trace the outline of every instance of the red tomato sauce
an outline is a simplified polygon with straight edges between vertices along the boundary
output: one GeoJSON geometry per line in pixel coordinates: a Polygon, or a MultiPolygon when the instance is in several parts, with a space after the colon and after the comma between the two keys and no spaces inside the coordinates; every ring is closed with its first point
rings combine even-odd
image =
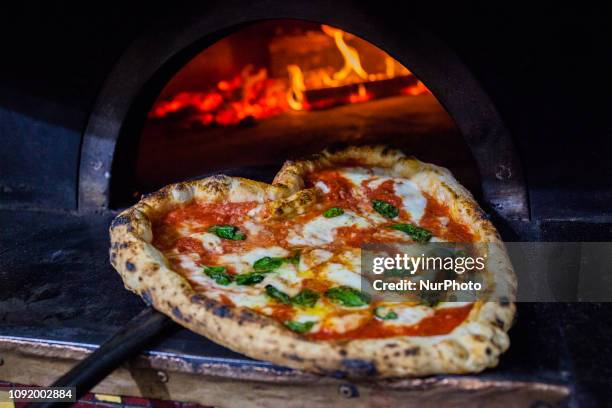
{"type": "Polygon", "coordinates": [[[222,203],[200,203],[194,202],[185,206],[179,207],[169,212],[160,220],[162,225],[171,225],[175,226],[186,221],[191,221],[206,226],[218,224],[234,224],[244,218],[249,210],[253,209],[258,204],[255,202],[222,203]]]}
{"type": "Polygon", "coordinates": [[[305,183],[308,188],[312,188],[318,180],[324,183],[329,187],[330,191],[323,196],[324,202],[328,204],[343,208],[353,208],[358,206],[359,200],[353,193],[353,186],[351,182],[340,174],[338,171],[332,170],[324,170],[316,172],[310,173],[305,177],[305,183]]]}
{"type": "Polygon", "coordinates": [[[380,200],[388,202],[392,204],[402,211],[403,203],[401,198],[395,194],[394,185],[394,180],[387,180],[379,185],[374,189],[370,189],[369,187],[365,186],[367,196],[372,200],[380,200]]]}
{"type": "Polygon", "coordinates": [[[400,336],[431,336],[448,334],[466,319],[473,307],[473,304],[454,308],[445,308],[436,310],[434,315],[423,319],[418,324],[407,326],[387,324],[373,317],[366,323],[356,329],[348,331],[344,333],[338,333],[332,330],[323,329],[317,332],[305,335],[312,340],[348,340],[363,339],[386,338],[400,336]]]}
{"type": "Polygon", "coordinates": [[[269,316],[282,323],[286,321],[291,321],[293,317],[294,313],[294,308],[290,305],[280,304],[276,304],[269,307],[273,310],[269,316]]]}
{"type": "Polygon", "coordinates": [[[302,280],[302,288],[307,289],[305,288],[321,293],[323,293],[333,286],[331,281],[324,279],[315,279],[310,278],[302,280]]]}
{"type": "Polygon", "coordinates": [[[443,238],[450,242],[461,243],[474,242],[474,235],[468,226],[454,221],[450,216],[450,211],[447,205],[438,202],[430,196],[424,193],[427,200],[427,204],[424,215],[421,219],[420,226],[429,230],[436,236],[443,238]],[[447,225],[442,225],[438,217],[447,217],[449,220],[447,225]]]}

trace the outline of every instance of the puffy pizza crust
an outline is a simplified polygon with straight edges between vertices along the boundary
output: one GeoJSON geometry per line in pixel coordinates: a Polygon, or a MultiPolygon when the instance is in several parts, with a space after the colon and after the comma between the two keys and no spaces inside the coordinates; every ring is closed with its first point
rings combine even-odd
{"type": "Polygon", "coordinates": [[[508,294],[515,294],[516,280],[504,247],[495,229],[482,212],[469,192],[458,183],[448,170],[404,156],[401,152],[383,147],[351,147],[337,151],[327,151],[304,160],[287,162],[276,177],[272,185],[239,178],[220,176],[170,185],[144,198],[137,204],[118,215],[110,226],[111,243],[110,256],[112,264],[122,277],[126,288],[140,295],[144,300],[182,325],[220,344],[250,357],[316,373],[350,377],[386,377],[419,376],[444,373],[461,373],[478,372],[497,364],[499,355],[509,347],[508,331],[514,316],[515,308],[508,294]],[[194,291],[186,280],[170,268],[170,264],[163,254],[152,245],[153,236],[151,222],[178,204],[186,204],[194,200],[201,202],[227,202],[256,201],[270,206],[272,215],[282,217],[302,212],[313,199],[313,191],[304,190],[303,175],[315,169],[331,167],[352,160],[358,160],[365,165],[386,168],[391,174],[411,178],[421,189],[449,206],[453,217],[470,226],[481,242],[486,242],[491,250],[487,267],[494,273],[502,295],[491,294],[490,301],[476,303],[467,319],[447,335],[424,337],[412,336],[344,341],[310,341],[289,330],[274,320],[246,308],[228,306],[194,291]]]}

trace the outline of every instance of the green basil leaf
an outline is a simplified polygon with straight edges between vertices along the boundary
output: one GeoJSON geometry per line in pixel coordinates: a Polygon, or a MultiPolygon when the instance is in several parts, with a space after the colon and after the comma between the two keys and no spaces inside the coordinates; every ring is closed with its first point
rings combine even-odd
{"type": "Polygon", "coordinates": [[[210,227],[208,231],[213,233],[217,235],[218,237],[231,240],[246,240],[246,235],[240,231],[238,227],[231,225],[214,225],[210,227]]]}
{"type": "Polygon", "coordinates": [[[327,218],[331,218],[339,216],[343,214],[344,214],[344,210],[341,208],[337,207],[333,207],[328,209],[323,213],[323,216],[327,218]]]}
{"type": "Polygon", "coordinates": [[[381,200],[373,200],[372,205],[373,209],[385,217],[391,219],[397,217],[399,214],[399,209],[392,204],[388,202],[381,200]]]}
{"type": "Polygon", "coordinates": [[[301,256],[301,252],[300,250],[296,250],[291,257],[286,258],[285,260],[290,263],[295,265],[299,264],[301,256]]]}
{"type": "Polygon", "coordinates": [[[285,320],[284,325],[291,330],[300,334],[305,333],[311,330],[315,323],[314,321],[303,322],[291,321],[286,321],[285,320]]]}
{"type": "Polygon", "coordinates": [[[341,286],[335,287],[329,289],[325,292],[325,296],[333,302],[347,307],[354,307],[365,306],[370,302],[371,298],[368,294],[365,293],[348,286],[341,286]]]}
{"type": "Polygon", "coordinates": [[[306,307],[313,307],[316,303],[320,297],[318,293],[310,289],[303,289],[295,296],[291,300],[294,305],[306,307]]]}
{"type": "Polygon", "coordinates": [[[266,256],[257,260],[253,265],[254,269],[259,272],[270,272],[280,267],[283,262],[283,258],[271,257],[266,256]]]}
{"type": "Polygon", "coordinates": [[[417,226],[412,224],[392,224],[388,228],[401,231],[411,236],[413,240],[419,243],[424,243],[429,241],[432,237],[432,233],[426,229],[417,226]]]}
{"type": "Polygon", "coordinates": [[[398,318],[398,317],[397,313],[391,310],[386,313],[384,311],[385,308],[381,307],[376,307],[374,310],[374,315],[378,318],[382,320],[394,320],[398,318]]]}
{"type": "Polygon", "coordinates": [[[265,279],[264,275],[260,273],[254,272],[250,272],[252,273],[246,273],[240,274],[235,276],[235,280],[236,284],[241,285],[253,285],[259,283],[265,279]]]}
{"type": "Polygon", "coordinates": [[[269,284],[270,285],[266,285],[265,290],[266,288],[266,294],[273,299],[281,303],[286,304],[291,304],[291,298],[285,293],[279,290],[275,287],[274,286],[269,284]]]}
{"type": "Polygon", "coordinates": [[[226,272],[226,268],[222,266],[203,266],[204,273],[216,282],[217,284],[225,286],[231,283],[233,279],[232,275],[226,272]]]}

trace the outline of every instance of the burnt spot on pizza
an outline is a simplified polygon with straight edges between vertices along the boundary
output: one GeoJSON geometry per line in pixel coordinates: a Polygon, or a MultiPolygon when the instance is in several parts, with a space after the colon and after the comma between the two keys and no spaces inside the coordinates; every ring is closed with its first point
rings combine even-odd
{"type": "Polygon", "coordinates": [[[148,290],[146,290],[141,293],[141,296],[144,302],[149,306],[153,304],[153,302],[150,291],[148,290]]]}
{"type": "Polygon", "coordinates": [[[346,350],[344,349],[340,349],[338,352],[340,356],[344,357],[348,354],[346,350]]]}
{"type": "Polygon", "coordinates": [[[176,306],[175,306],[171,308],[172,312],[172,315],[178,319],[180,320],[184,320],[184,317],[180,309],[176,306]]]}
{"type": "Polygon", "coordinates": [[[293,361],[299,362],[303,362],[304,360],[303,358],[296,354],[290,353],[288,354],[283,354],[283,357],[293,361]]]}
{"type": "Polygon", "coordinates": [[[168,195],[168,193],[165,188],[149,194],[144,195],[143,198],[145,200],[157,199],[160,200],[165,199],[168,195]]]}
{"type": "Polygon", "coordinates": [[[495,321],[493,323],[495,326],[501,329],[505,328],[504,327],[504,321],[498,317],[496,315],[495,321]]]}
{"type": "Polygon", "coordinates": [[[484,342],[486,341],[486,337],[482,335],[478,334],[472,334],[472,336],[471,336],[474,341],[480,342],[484,342]]]}
{"type": "Polygon", "coordinates": [[[340,362],[342,366],[350,376],[358,377],[369,376],[373,376],[377,374],[377,369],[374,363],[370,361],[365,360],[361,359],[344,359],[340,362]]]}
{"type": "Polygon", "coordinates": [[[412,347],[411,347],[404,350],[404,356],[415,356],[419,354],[420,352],[420,347],[416,346],[412,347]]]}
{"type": "Polygon", "coordinates": [[[492,349],[490,347],[486,347],[485,349],[485,353],[490,356],[492,353],[492,349]]]}
{"type": "Polygon", "coordinates": [[[248,310],[242,310],[239,316],[238,317],[239,321],[246,322],[260,323],[263,328],[267,323],[268,325],[268,319],[262,316],[248,310]]]}
{"type": "Polygon", "coordinates": [[[393,348],[398,347],[398,344],[396,343],[391,343],[387,344],[383,347],[389,348],[393,348]]]}
{"type": "Polygon", "coordinates": [[[192,303],[204,304],[207,299],[204,297],[198,294],[193,294],[190,299],[192,303]]]}
{"type": "Polygon", "coordinates": [[[119,215],[112,220],[110,226],[111,229],[114,229],[122,225],[126,225],[130,223],[130,219],[131,218],[126,215],[119,215]]]}
{"type": "Polygon", "coordinates": [[[231,308],[225,305],[221,305],[212,309],[212,313],[216,316],[223,318],[229,317],[233,316],[231,309],[231,308]]]}
{"type": "Polygon", "coordinates": [[[136,265],[133,263],[129,261],[126,261],[125,263],[125,267],[128,271],[132,272],[136,271],[136,265]]]}

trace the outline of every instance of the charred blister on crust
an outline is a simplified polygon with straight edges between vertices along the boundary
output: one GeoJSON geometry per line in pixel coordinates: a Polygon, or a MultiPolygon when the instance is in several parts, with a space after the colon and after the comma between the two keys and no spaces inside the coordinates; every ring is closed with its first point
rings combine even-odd
{"type": "Polygon", "coordinates": [[[396,343],[389,343],[384,346],[387,348],[393,348],[398,347],[398,344],[396,343]]]}
{"type": "Polygon", "coordinates": [[[136,265],[133,263],[129,261],[126,261],[125,263],[125,267],[127,271],[133,272],[136,271],[136,265]]]}
{"type": "Polygon", "coordinates": [[[411,347],[404,350],[404,355],[407,356],[415,356],[419,354],[420,352],[420,347],[416,346],[412,347],[411,347]]]}
{"type": "Polygon", "coordinates": [[[229,318],[233,316],[233,315],[232,311],[230,307],[226,305],[222,305],[215,307],[212,309],[212,313],[216,316],[223,318],[229,318]]]}
{"type": "Polygon", "coordinates": [[[184,319],[183,314],[182,314],[180,309],[176,306],[173,306],[172,308],[172,312],[173,316],[174,316],[178,319],[182,320],[184,319]]]}
{"type": "Polygon", "coordinates": [[[130,217],[126,215],[119,215],[112,220],[110,226],[111,230],[123,225],[129,224],[131,221],[130,217]]]}
{"type": "Polygon", "coordinates": [[[190,297],[192,302],[197,303],[203,306],[207,310],[214,314],[215,316],[223,318],[230,318],[234,316],[232,311],[232,307],[225,305],[220,302],[213,299],[207,298],[197,294],[190,297]]]}
{"type": "Polygon", "coordinates": [[[148,306],[150,306],[153,304],[153,300],[151,294],[149,290],[144,290],[140,295],[141,297],[148,306]]]}
{"type": "Polygon", "coordinates": [[[373,376],[377,374],[377,370],[376,366],[373,362],[361,359],[343,359],[340,364],[345,368],[348,375],[356,377],[373,376]]]}
{"type": "Polygon", "coordinates": [[[498,317],[496,317],[493,323],[494,325],[503,330],[505,325],[504,321],[498,317]]]}
{"type": "Polygon", "coordinates": [[[303,358],[296,354],[291,353],[289,354],[283,354],[283,358],[284,357],[290,360],[298,362],[303,362],[304,360],[303,358]]]}

